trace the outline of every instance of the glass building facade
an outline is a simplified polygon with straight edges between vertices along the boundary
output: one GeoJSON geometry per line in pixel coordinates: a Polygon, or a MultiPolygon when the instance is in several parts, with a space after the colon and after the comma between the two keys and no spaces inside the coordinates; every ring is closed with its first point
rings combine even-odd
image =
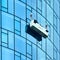
{"type": "Polygon", "coordinates": [[[60,45],[60,23],[59,25],[60,21],[60,0],[0,0],[0,60],[60,60],[60,47],[59,49],[60,45]],[[41,40],[40,42],[32,36],[25,32],[25,26],[30,23],[31,19],[30,20],[30,16],[31,12],[33,14],[33,18],[37,20],[44,28],[46,24],[48,25],[48,29],[49,33],[48,38],[44,39],[46,38],[42,38],[42,42],[41,40]]]}

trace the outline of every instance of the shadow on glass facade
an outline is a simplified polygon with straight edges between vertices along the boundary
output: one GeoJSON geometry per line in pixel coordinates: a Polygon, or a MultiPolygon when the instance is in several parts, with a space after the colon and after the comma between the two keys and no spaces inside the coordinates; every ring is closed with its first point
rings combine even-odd
{"type": "Polygon", "coordinates": [[[59,25],[60,21],[60,0],[0,0],[0,60],[60,60],[60,47],[59,49],[60,45],[60,23],[59,25]],[[26,33],[25,30],[25,26],[30,23],[31,19],[30,21],[30,16],[31,12],[33,14],[33,18],[37,20],[44,28],[47,23],[48,27],[49,35],[47,39],[42,38],[42,42],[41,40],[40,42],[32,36],[26,33]]]}

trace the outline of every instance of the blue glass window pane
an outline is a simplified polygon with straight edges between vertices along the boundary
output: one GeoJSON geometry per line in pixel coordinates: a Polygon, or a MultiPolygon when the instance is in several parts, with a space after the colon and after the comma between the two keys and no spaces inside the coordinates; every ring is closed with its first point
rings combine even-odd
{"type": "Polygon", "coordinates": [[[20,57],[16,56],[15,55],[15,60],[20,60],[20,57]]]}
{"type": "Polygon", "coordinates": [[[57,31],[59,34],[59,30],[60,26],[59,28],[60,24],[59,26],[60,23],[59,22],[60,20],[58,18],[57,20],[57,31]]]}
{"type": "Polygon", "coordinates": [[[32,0],[27,0],[27,4],[31,6],[32,6],[32,0]]]}
{"type": "Polygon", "coordinates": [[[32,0],[31,2],[32,4],[32,6],[35,10],[36,8],[36,0],[32,0]]]}
{"type": "Polygon", "coordinates": [[[53,26],[53,11],[47,4],[47,19],[53,26]]]}
{"type": "Polygon", "coordinates": [[[56,29],[57,25],[57,17],[55,13],[54,18],[54,26],[56,29]]]}
{"type": "Polygon", "coordinates": [[[55,1],[51,0],[50,0],[51,2],[51,6],[53,9],[53,2],[55,1]]]}
{"type": "Polygon", "coordinates": [[[13,14],[13,0],[8,0],[8,12],[13,14]]]}
{"type": "Polygon", "coordinates": [[[33,8],[36,9],[36,0],[27,0],[27,4],[33,8]]]}
{"type": "Polygon", "coordinates": [[[2,34],[2,42],[8,43],[7,42],[7,34],[3,33],[2,34]]]}
{"type": "Polygon", "coordinates": [[[36,44],[36,39],[32,36],[28,34],[27,35],[27,39],[28,39],[32,42],[36,44]]]}
{"type": "Polygon", "coordinates": [[[42,14],[45,18],[46,14],[45,15],[46,12],[46,8],[45,4],[46,4],[44,0],[42,0],[42,14]]]}
{"type": "Polygon", "coordinates": [[[48,38],[51,39],[51,27],[49,23],[48,24],[48,29],[49,33],[48,38]]]}
{"type": "Polygon", "coordinates": [[[57,59],[60,60],[60,55],[58,51],[57,54],[57,59]]]}
{"type": "Polygon", "coordinates": [[[45,48],[46,44],[45,46],[46,41],[45,43],[46,39],[44,38],[42,38],[42,48],[45,52],[45,48]]]}
{"type": "Polygon", "coordinates": [[[15,20],[15,29],[19,31],[20,31],[20,22],[19,22],[15,20]]]}
{"type": "Polygon", "coordinates": [[[7,9],[7,0],[2,0],[2,6],[6,7],[7,9]]]}
{"type": "Polygon", "coordinates": [[[31,11],[27,9],[27,18],[30,19],[30,17],[31,11]]]}
{"type": "Polygon", "coordinates": [[[48,39],[47,42],[47,53],[53,60],[53,45],[48,39]]]}
{"type": "Polygon", "coordinates": [[[41,26],[45,27],[45,20],[38,12],[38,21],[40,25],[41,23],[41,26]]]}
{"type": "Polygon", "coordinates": [[[57,60],[57,51],[55,47],[54,48],[54,59],[57,60]]]}
{"type": "Polygon", "coordinates": [[[56,13],[59,18],[59,2],[56,0],[54,0],[54,10],[56,13]]]}
{"type": "Polygon", "coordinates": [[[36,55],[37,57],[36,50],[36,45],[33,44],[32,47],[32,53],[33,51],[32,55],[33,55],[32,59],[35,60],[36,60],[36,55]]]}
{"type": "Polygon", "coordinates": [[[13,16],[9,14],[2,12],[2,27],[8,30],[13,31],[14,30],[13,27],[14,27],[13,20],[13,16]]]}
{"type": "Polygon", "coordinates": [[[9,48],[14,49],[14,34],[10,32],[9,33],[8,39],[9,37],[8,41],[9,39],[9,48]]]}
{"type": "Polygon", "coordinates": [[[54,43],[58,50],[59,50],[59,37],[56,31],[54,29],[54,43]]]}
{"type": "Polygon", "coordinates": [[[38,7],[41,11],[42,2],[39,0],[38,1],[38,7]]]}
{"type": "Polygon", "coordinates": [[[26,44],[24,43],[26,43],[25,39],[19,36],[15,35],[15,50],[16,50],[21,53],[26,54],[26,44]]]}
{"type": "Polygon", "coordinates": [[[45,54],[42,50],[38,48],[38,60],[45,60],[45,54]]]}
{"type": "Polygon", "coordinates": [[[14,60],[14,52],[11,50],[7,48],[2,47],[2,58],[3,56],[2,60],[14,60]]]}
{"type": "Polygon", "coordinates": [[[52,43],[53,41],[53,27],[51,25],[51,36],[50,34],[51,38],[52,43]]]}
{"type": "Polygon", "coordinates": [[[36,11],[32,9],[32,16],[35,20],[36,18],[36,11]]]}
{"type": "Polygon", "coordinates": [[[26,60],[26,57],[23,55],[21,55],[21,60],[26,60]]]}
{"type": "Polygon", "coordinates": [[[31,47],[28,43],[27,46],[27,53],[31,54],[31,47]]]}
{"type": "Polygon", "coordinates": [[[21,3],[23,2],[17,1],[16,0],[15,9],[15,15],[25,20],[25,4],[21,3]]]}
{"type": "Polygon", "coordinates": [[[26,22],[22,20],[21,21],[21,35],[24,37],[26,37],[25,26],[26,28],[26,22]]]}

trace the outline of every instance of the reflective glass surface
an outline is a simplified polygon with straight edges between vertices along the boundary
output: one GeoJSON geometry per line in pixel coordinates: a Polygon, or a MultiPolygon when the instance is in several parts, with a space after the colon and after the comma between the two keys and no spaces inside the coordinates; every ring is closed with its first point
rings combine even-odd
{"type": "Polygon", "coordinates": [[[60,60],[60,0],[0,0],[0,60],[60,60]],[[26,29],[25,29],[27,24],[29,24],[31,20],[30,15],[32,12],[32,19],[36,19],[39,23],[40,24],[45,28],[45,25],[49,26],[47,27],[48,31],[48,38],[46,38],[46,39],[42,37],[42,41],[39,41],[35,38],[27,33],[26,34],[26,29]]]}

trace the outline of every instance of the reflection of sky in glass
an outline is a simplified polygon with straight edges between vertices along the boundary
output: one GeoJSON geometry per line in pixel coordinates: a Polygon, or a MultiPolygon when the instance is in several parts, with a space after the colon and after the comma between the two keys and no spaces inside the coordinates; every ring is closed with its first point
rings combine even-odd
{"type": "Polygon", "coordinates": [[[7,43],[7,34],[2,33],[2,41],[7,43]]]}
{"type": "MultiPolygon", "coordinates": [[[[52,29],[54,29],[50,24],[50,22],[53,26],[53,13],[56,15],[52,9],[51,10],[50,5],[49,7],[47,3],[47,7],[45,1],[43,0],[42,3],[42,5],[41,4],[41,1],[39,0],[38,1],[38,3],[36,8],[36,0],[27,0],[27,2],[28,6],[27,7],[28,8],[27,11],[27,17],[28,19],[27,20],[30,19],[30,14],[32,11],[33,17],[35,20],[37,15],[37,19],[39,23],[40,24],[45,27],[46,22],[48,24],[49,36],[47,39],[45,39],[43,38],[42,40],[44,41],[37,43],[37,44],[40,48],[41,47],[43,48],[41,49],[39,48],[35,45],[33,44],[36,44],[37,38],[36,40],[33,36],[32,36],[28,34],[27,33],[27,38],[30,42],[32,44],[28,45],[27,43],[27,53],[28,51],[27,55],[29,53],[30,55],[32,50],[32,59],[35,60],[36,60],[36,56],[38,59],[39,60],[45,60],[46,56],[45,58],[45,54],[46,50],[47,50],[47,54],[53,59],[53,46],[55,46],[51,43],[54,43],[56,47],[57,48],[55,52],[54,50],[54,54],[58,54],[56,52],[58,48],[59,51],[59,37],[57,33],[58,32],[55,32],[60,28],[56,29],[56,31],[55,30],[52,29]],[[39,11],[39,13],[37,11],[33,10],[37,8],[38,7],[40,9],[39,11]],[[46,17],[45,15],[47,15],[47,16],[47,20],[49,21],[48,23],[44,17],[46,17]],[[41,8],[41,7],[42,6],[42,15],[41,13],[40,15],[41,11],[40,12],[41,8]],[[46,10],[46,6],[47,8],[47,13],[46,10]],[[44,50],[45,52],[42,51],[42,49],[44,50]],[[54,36],[53,34],[54,31],[54,36]],[[47,44],[46,41],[46,40],[47,40],[47,44]],[[47,14],[45,14],[46,12],[47,14]],[[54,38],[54,42],[53,41],[54,38]],[[37,56],[38,54],[38,58],[37,56]],[[47,46],[47,49],[46,48],[47,46]]],[[[24,3],[22,3],[25,2],[26,4],[26,1],[25,0],[17,1],[19,0],[15,0],[15,16],[16,14],[15,19],[15,29],[19,31],[18,34],[16,30],[15,32],[19,35],[15,35],[15,50],[19,52],[24,54],[25,55],[26,55],[26,38],[25,40],[26,36],[25,28],[26,24],[26,20],[25,21],[26,17],[26,6],[24,3]],[[21,38],[19,34],[21,34],[22,37],[21,38]],[[23,19],[18,19],[21,18],[23,19]],[[23,1],[23,2],[20,2],[22,1],[23,1]]],[[[4,12],[2,12],[2,28],[6,29],[10,31],[12,31],[12,32],[8,32],[8,38],[7,35],[7,31],[6,34],[2,33],[2,42],[8,43],[7,42],[7,37],[9,41],[9,48],[14,49],[14,33],[11,33],[14,32],[14,16],[9,14],[8,13],[10,13],[14,14],[13,13],[14,9],[13,10],[14,6],[13,2],[14,4],[13,0],[9,0],[8,3],[9,1],[8,7],[8,11],[9,12],[7,13],[4,12]]],[[[2,47],[2,54],[3,60],[14,60],[14,52],[12,50],[2,47]]],[[[57,0],[53,0],[55,1],[54,5],[54,9],[57,14],[58,15],[59,15],[59,7],[58,9],[59,5],[57,1],[56,3],[57,0]]],[[[7,8],[7,0],[2,0],[2,7],[3,5],[2,10],[7,12],[7,9],[4,8],[7,8]]],[[[60,19],[55,20],[57,19],[55,18],[57,17],[58,18],[57,15],[56,17],[54,17],[54,24],[56,25],[56,21],[59,23],[59,21],[57,21],[58,20],[60,19]]],[[[26,56],[25,56],[21,55],[21,59],[22,60],[26,60],[26,56]]],[[[20,58],[17,56],[15,56],[15,58],[16,60],[20,60],[20,58]]],[[[27,60],[32,60],[28,58],[27,58],[27,60]]],[[[57,26],[60,25],[58,24],[57,24],[57,26]]],[[[55,55],[56,59],[57,59],[57,58],[55,55]]],[[[53,2],[52,3],[53,5],[53,2]]],[[[29,21],[30,23],[30,20],[29,21]]],[[[3,46],[3,43],[2,44],[3,46]]],[[[7,47],[7,44],[6,45],[7,47]]]]}
{"type": "Polygon", "coordinates": [[[15,15],[21,18],[25,19],[25,5],[22,3],[18,1],[17,3],[16,1],[15,13],[15,15]]]}
{"type": "Polygon", "coordinates": [[[26,52],[26,50],[25,46],[26,48],[25,43],[25,39],[22,38],[22,37],[15,35],[15,42],[16,46],[15,44],[15,50],[20,52],[21,53],[26,54],[25,50],[26,52]]]}
{"type": "Polygon", "coordinates": [[[27,4],[31,6],[32,8],[36,9],[36,0],[27,0],[27,4]]]}
{"type": "Polygon", "coordinates": [[[2,27],[8,30],[13,31],[13,16],[3,12],[2,15],[2,27]]]}
{"type": "Polygon", "coordinates": [[[3,56],[2,60],[14,60],[14,51],[11,50],[6,48],[2,47],[2,58],[3,56]]]}

